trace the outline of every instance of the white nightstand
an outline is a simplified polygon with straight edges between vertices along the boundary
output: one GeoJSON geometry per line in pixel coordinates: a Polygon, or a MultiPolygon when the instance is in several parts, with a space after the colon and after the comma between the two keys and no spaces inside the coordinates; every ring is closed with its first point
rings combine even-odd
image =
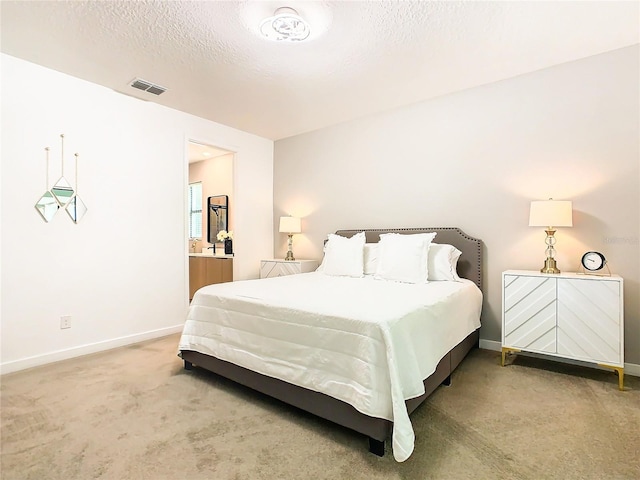
{"type": "Polygon", "coordinates": [[[260,268],[260,278],[269,278],[295,274],[305,273],[315,271],[318,267],[318,262],[314,260],[300,260],[288,261],[281,259],[272,259],[268,260],[262,260],[260,268]]]}
{"type": "Polygon", "coordinates": [[[615,370],[619,377],[619,389],[623,390],[624,360],[623,280],[619,275],[597,276],[572,273],[546,274],[534,271],[510,270],[502,273],[502,366],[506,355],[513,352],[524,351],[593,363],[615,370]]]}

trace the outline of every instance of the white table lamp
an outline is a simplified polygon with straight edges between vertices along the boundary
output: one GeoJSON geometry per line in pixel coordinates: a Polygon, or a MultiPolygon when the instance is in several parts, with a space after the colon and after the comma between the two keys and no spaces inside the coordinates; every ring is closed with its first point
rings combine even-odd
{"type": "Polygon", "coordinates": [[[288,216],[286,217],[280,217],[279,232],[288,234],[288,251],[285,260],[290,261],[295,260],[292,250],[293,238],[293,234],[297,233],[301,233],[301,222],[300,218],[288,216]]]}
{"type": "Polygon", "coordinates": [[[541,272],[551,274],[557,274],[561,272],[556,266],[554,246],[556,242],[554,235],[556,230],[555,227],[572,227],[572,201],[558,201],[551,199],[543,201],[531,201],[530,212],[529,226],[542,227],[546,227],[546,238],[545,242],[547,246],[546,253],[547,257],[541,272]]]}

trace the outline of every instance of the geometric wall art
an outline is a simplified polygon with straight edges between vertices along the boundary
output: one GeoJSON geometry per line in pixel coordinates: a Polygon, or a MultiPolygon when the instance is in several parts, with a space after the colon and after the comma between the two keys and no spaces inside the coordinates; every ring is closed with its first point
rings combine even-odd
{"type": "Polygon", "coordinates": [[[36,203],[35,207],[46,222],[51,222],[57,212],[60,208],[64,208],[73,222],[77,224],[87,212],[87,208],[84,202],[78,195],[78,162],[79,154],[75,152],[75,189],[65,177],[64,168],[64,134],[61,134],[61,176],[55,183],[51,189],[49,189],[49,157],[50,147],[45,147],[46,157],[46,190],[36,203]]]}

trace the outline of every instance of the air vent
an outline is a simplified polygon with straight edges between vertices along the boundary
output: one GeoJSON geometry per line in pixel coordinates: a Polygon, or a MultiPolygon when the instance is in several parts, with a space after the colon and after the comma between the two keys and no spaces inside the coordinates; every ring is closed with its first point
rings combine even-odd
{"type": "Polygon", "coordinates": [[[130,86],[137,89],[142,90],[155,95],[159,95],[163,93],[167,90],[166,88],[141,79],[135,78],[130,84],[130,86]]]}

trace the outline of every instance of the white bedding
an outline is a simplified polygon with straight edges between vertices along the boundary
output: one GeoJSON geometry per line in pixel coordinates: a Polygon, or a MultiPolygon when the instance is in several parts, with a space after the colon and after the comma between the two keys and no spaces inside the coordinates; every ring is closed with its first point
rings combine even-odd
{"type": "Polygon", "coordinates": [[[480,325],[482,294],[475,284],[467,280],[460,282],[441,281],[424,284],[408,284],[365,278],[336,277],[314,272],[268,279],[241,281],[207,286],[197,291],[192,301],[179,345],[179,350],[191,350],[214,356],[257,372],[323,393],[348,403],[364,414],[393,421],[393,454],[396,461],[405,461],[414,449],[414,435],[404,400],[424,394],[423,379],[433,373],[444,355],[480,325]]]}

